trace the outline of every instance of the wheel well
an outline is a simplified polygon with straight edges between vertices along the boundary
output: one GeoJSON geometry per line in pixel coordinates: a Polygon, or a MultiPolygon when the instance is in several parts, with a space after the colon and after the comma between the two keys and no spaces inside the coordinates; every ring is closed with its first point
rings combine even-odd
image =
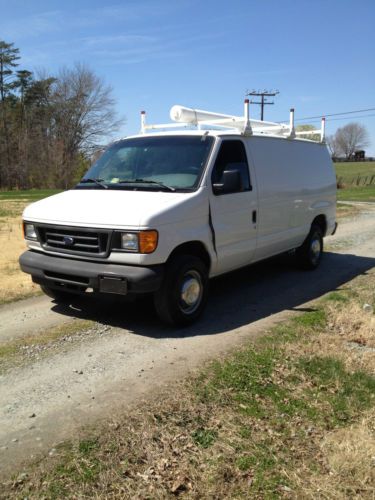
{"type": "Polygon", "coordinates": [[[205,264],[209,271],[211,264],[211,259],[209,254],[206,248],[202,242],[198,241],[190,241],[192,242],[187,242],[180,245],[173,250],[168,259],[169,262],[173,256],[186,254],[195,256],[201,259],[205,264]]]}
{"type": "Polygon", "coordinates": [[[324,237],[326,234],[327,227],[327,223],[325,215],[322,214],[318,216],[313,220],[312,225],[318,225],[321,229],[324,237]]]}

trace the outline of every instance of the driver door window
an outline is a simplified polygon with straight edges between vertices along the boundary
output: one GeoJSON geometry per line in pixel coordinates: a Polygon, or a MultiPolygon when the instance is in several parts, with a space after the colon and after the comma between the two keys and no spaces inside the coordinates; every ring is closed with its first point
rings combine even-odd
{"type": "Polygon", "coordinates": [[[212,173],[211,180],[212,184],[218,184],[222,182],[223,172],[226,171],[232,171],[237,170],[240,174],[241,183],[239,190],[236,192],[251,191],[251,187],[248,163],[244,144],[238,140],[227,140],[222,142],[212,173]]]}

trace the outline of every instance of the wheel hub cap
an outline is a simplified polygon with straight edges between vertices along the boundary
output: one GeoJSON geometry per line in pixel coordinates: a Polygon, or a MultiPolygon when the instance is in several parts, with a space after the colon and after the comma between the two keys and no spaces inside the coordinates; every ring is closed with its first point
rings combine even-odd
{"type": "Polygon", "coordinates": [[[190,313],[195,311],[199,305],[201,301],[202,295],[202,286],[200,277],[198,273],[193,270],[185,275],[185,279],[183,282],[181,289],[181,306],[185,313],[190,313]]]}
{"type": "Polygon", "coordinates": [[[312,241],[311,246],[311,251],[312,257],[314,261],[318,260],[321,252],[321,244],[319,240],[320,239],[316,239],[312,241]]]}

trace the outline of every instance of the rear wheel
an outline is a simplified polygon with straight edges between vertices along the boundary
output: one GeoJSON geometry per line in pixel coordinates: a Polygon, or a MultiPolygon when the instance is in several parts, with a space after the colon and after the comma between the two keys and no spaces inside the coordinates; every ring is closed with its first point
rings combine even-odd
{"type": "Polygon", "coordinates": [[[323,254],[323,233],[321,227],[318,225],[313,224],[309,233],[309,234],[301,247],[296,250],[296,254],[299,264],[303,269],[312,270],[316,269],[319,265],[323,254]]]}
{"type": "Polygon", "coordinates": [[[49,297],[55,300],[56,302],[65,303],[69,302],[72,298],[72,294],[68,292],[61,290],[57,290],[49,287],[45,285],[40,285],[40,287],[44,293],[45,294],[49,297]]]}
{"type": "Polygon", "coordinates": [[[154,302],[157,313],[162,320],[173,325],[187,325],[195,321],[202,313],[207,302],[208,290],[208,272],[204,263],[198,258],[194,256],[184,255],[173,257],[167,267],[166,272],[161,288],[154,295],[154,302]]]}

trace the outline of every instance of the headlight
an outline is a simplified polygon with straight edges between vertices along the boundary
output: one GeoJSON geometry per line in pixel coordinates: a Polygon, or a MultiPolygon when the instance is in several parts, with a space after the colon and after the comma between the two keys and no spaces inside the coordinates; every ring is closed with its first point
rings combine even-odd
{"type": "Polygon", "coordinates": [[[147,254],[154,252],[157,246],[158,242],[158,232],[155,230],[147,230],[134,233],[121,233],[121,248],[126,251],[138,253],[147,254]]]}
{"type": "Polygon", "coordinates": [[[32,240],[36,240],[38,239],[37,234],[35,228],[33,224],[25,223],[24,226],[24,235],[25,239],[32,240]]]}
{"type": "Polygon", "coordinates": [[[122,249],[134,252],[138,252],[139,248],[138,234],[136,233],[121,233],[121,247],[122,249]]]}

